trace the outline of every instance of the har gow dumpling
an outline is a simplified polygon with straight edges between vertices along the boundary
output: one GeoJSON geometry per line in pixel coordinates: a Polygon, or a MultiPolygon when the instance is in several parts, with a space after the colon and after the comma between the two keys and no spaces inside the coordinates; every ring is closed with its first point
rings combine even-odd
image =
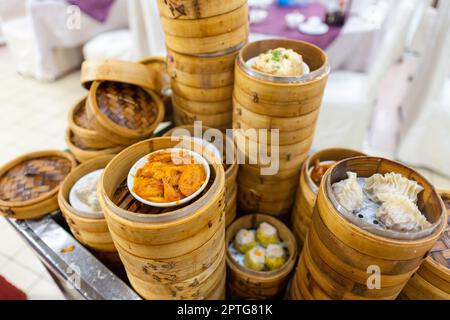
{"type": "Polygon", "coordinates": [[[380,174],[376,174],[368,178],[364,187],[364,190],[370,199],[375,202],[381,203],[383,201],[379,198],[385,194],[402,195],[406,197],[414,203],[417,203],[417,197],[420,192],[424,190],[422,186],[421,186],[415,181],[410,180],[400,174],[396,173],[386,173],[384,176],[380,174]]]}
{"type": "Polygon", "coordinates": [[[386,227],[388,229],[399,231],[409,232],[413,231],[417,232],[430,227],[430,224],[422,214],[415,203],[413,203],[407,196],[396,194],[386,194],[379,194],[380,201],[382,201],[382,205],[378,210],[376,216],[386,227]]]}
{"type": "Polygon", "coordinates": [[[359,211],[363,208],[364,204],[364,197],[362,187],[358,183],[357,178],[357,174],[353,172],[347,172],[348,179],[343,180],[332,185],[332,189],[340,205],[350,212],[354,213],[359,211]]]}

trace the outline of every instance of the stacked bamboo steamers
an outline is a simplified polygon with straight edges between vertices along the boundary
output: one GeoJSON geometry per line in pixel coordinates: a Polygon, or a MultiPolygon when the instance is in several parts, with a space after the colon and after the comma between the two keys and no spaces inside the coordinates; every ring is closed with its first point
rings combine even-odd
{"type": "Polygon", "coordinates": [[[174,111],[174,120],[177,125],[190,124],[197,120],[201,122],[206,126],[223,130],[231,128],[232,116],[232,96],[234,77],[234,62],[239,50],[247,41],[249,29],[247,0],[210,1],[206,0],[186,1],[158,0],[159,11],[165,35],[168,54],[167,59],[169,73],[172,79],[172,99],[174,111]]]}
{"type": "Polygon", "coordinates": [[[151,57],[138,63],[124,61],[99,59],[83,62],[81,84],[90,91],[87,96],[76,103],[69,113],[69,127],[66,134],[66,142],[70,150],[79,162],[84,162],[101,155],[116,154],[127,146],[149,137],[163,119],[165,114],[163,98],[168,86],[168,75],[164,72],[165,64],[163,58],[151,57]]]}
{"type": "Polygon", "coordinates": [[[282,218],[286,217],[290,212],[295,198],[301,166],[309,152],[329,71],[329,65],[325,53],[319,48],[307,43],[282,39],[278,40],[268,40],[250,43],[241,50],[236,60],[233,102],[233,126],[237,147],[242,158],[245,158],[245,164],[241,165],[238,180],[239,191],[238,204],[243,211],[264,213],[282,218]],[[269,50],[277,48],[291,49],[301,54],[305,63],[309,66],[311,72],[300,77],[279,77],[258,72],[248,65],[248,61],[269,50]],[[270,140],[273,129],[279,129],[279,140],[270,140]],[[271,166],[276,170],[268,175],[260,170],[271,166]],[[271,158],[268,162],[264,158],[265,154],[271,158]]]}
{"type": "Polygon", "coordinates": [[[164,137],[150,139],[133,145],[116,156],[107,166],[98,189],[98,197],[107,221],[112,238],[124,265],[131,285],[145,299],[225,299],[225,222],[224,209],[225,173],[222,163],[215,155],[207,151],[205,145],[200,141],[184,137],[164,137]],[[200,153],[210,163],[211,177],[205,190],[188,204],[175,207],[163,208],[148,206],[134,199],[127,187],[126,180],[131,166],[139,159],[155,151],[174,147],[192,150],[200,153]]]}

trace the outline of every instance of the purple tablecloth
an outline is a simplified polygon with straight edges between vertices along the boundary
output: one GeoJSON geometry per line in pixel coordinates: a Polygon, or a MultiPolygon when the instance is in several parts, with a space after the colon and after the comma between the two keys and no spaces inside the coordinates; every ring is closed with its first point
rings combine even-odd
{"type": "Polygon", "coordinates": [[[314,44],[325,50],[338,36],[341,31],[342,27],[331,27],[328,33],[319,36],[313,35],[306,35],[295,29],[288,28],[285,21],[285,14],[292,12],[297,11],[303,14],[306,19],[314,15],[321,17],[323,21],[325,20],[326,10],[324,6],[318,3],[314,3],[302,8],[298,8],[280,7],[274,4],[269,8],[269,14],[267,19],[261,23],[257,24],[251,25],[251,31],[257,33],[274,35],[299,40],[306,41],[314,44]]]}
{"type": "Polygon", "coordinates": [[[77,5],[80,9],[82,11],[94,19],[102,23],[106,21],[110,10],[115,0],[66,0],[73,5],[77,5]]]}

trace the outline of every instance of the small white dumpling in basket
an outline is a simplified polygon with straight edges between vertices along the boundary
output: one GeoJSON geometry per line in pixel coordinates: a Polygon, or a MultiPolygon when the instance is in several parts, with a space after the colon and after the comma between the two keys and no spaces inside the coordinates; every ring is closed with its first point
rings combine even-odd
{"type": "Polygon", "coordinates": [[[403,195],[389,194],[384,193],[378,196],[383,203],[377,212],[377,217],[386,227],[388,229],[407,232],[417,232],[429,228],[431,225],[422,214],[415,203],[414,203],[407,197],[403,195]]]}
{"type": "Polygon", "coordinates": [[[417,203],[417,197],[420,192],[424,190],[416,181],[410,180],[400,174],[396,173],[386,173],[384,176],[380,174],[376,174],[368,178],[364,187],[364,190],[369,198],[373,201],[379,203],[383,202],[380,198],[383,194],[402,195],[410,199],[413,203],[417,203]]]}
{"type": "Polygon", "coordinates": [[[358,183],[357,178],[357,174],[353,172],[347,172],[348,177],[349,178],[333,184],[332,187],[334,193],[340,205],[347,210],[352,213],[360,211],[364,205],[364,197],[362,187],[358,183]]]}

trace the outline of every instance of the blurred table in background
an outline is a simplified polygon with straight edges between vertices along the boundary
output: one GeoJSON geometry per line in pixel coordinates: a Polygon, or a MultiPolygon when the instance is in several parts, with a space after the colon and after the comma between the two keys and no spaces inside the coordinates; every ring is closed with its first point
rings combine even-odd
{"type": "Polygon", "coordinates": [[[389,15],[389,5],[388,1],[373,1],[365,1],[366,5],[362,6],[360,1],[352,1],[358,5],[350,9],[350,15],[343,27],[336,27],[330,26],[330,30],[325,35],[307,35],[295,29],[289,29],[285,21],[285,15],[292,12],[298,12],[304,15],[306,19],[311,16],[320,16],[324,21],[326,13],[326,7],[321,3],[317,2],[313,2],[305,7],[283,7],[273,4],[267,7],[268,15],[267,19],[260,23],[251,25],[251,41],[267,38],[284,37],[310,42],[318,46],[327,51],[332,69],[344,69],[350,71],[365,72],[370,68],[371,58],[376,47],[382,37],[383,27],[389,15]]]}

